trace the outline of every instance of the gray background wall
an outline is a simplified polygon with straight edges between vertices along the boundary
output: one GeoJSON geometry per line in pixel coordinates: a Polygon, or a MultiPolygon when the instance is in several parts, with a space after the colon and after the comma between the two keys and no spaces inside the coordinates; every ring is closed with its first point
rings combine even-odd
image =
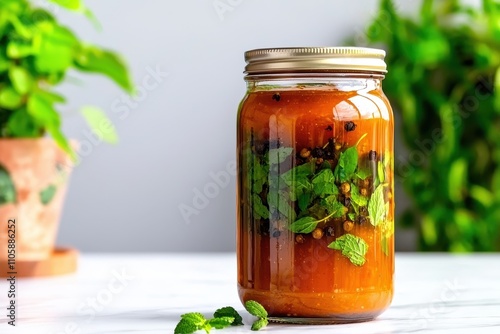
{"type": "MultiPolygon", "coordinates": [[[[70,103],[63,107],[66,133],[83,142],[82,163],[74,170],[60,229],[58,244],[71,245],[83,251],[229,251],[235,248],[235,178],[231,175],[229,183],[218,186],[218,195],[210,199],[187,222],[180,213],[180,205],[193,206],[196,190],[202,191],[212,181],[211,174],[223,171],[235,158],[235,123],[237,106],[245,91],[242,73],[244,65],[243,51],[257,47],[327,45],[341,44],[346,36],[354,34],[361,39],[364,25],[377,12],[377,1],[285,0],[190,0],[176,1],[154,0],[88,0],[88,4],[102,23],[104,31],[98,32],[82,17],[57,9],[56,14],[86,40],[112,48],[122,53],[128,61],[141,94],[135,100],[127,102],[123,93],[105,79],[74,74],[61,89],[69,98],[70,103]],[[78,107],[87,104],[97,105],[105,109],[113,120],[121,137],[120,145],[110,146],[89,139],[89,133],[83,120],[78,114],[78,107]],[[213,5],[223,3],[226,11],[220,14],[213,5]],[[151,72],[164,72],[153,81],[151,72]]],[[[403,249],[413,248],[411,237],[399,231],[398,248],[403,249]]],[[[400,1],[399,6],[411,11],[411,1],[400,1]]],[[[399,209],[406,204],[397,191],[399,209]]]]}

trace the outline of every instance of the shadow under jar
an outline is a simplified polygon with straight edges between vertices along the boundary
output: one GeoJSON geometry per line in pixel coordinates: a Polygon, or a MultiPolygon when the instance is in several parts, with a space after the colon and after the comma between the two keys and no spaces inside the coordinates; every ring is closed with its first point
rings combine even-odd
{"type": "Polygon", "coordinates": [[[382,90],[381,82],[386,72],[383,50],[348,47],[329,47],[325,48],[292,48],[252,50],[245,53],[248,91],[239,108],[237,131],[238,180],[237,187],[237,234],[238,288],[241,301],[256,300],[268,310],[271,321],[315,324],[358,322],[374,319],[390,305],[393,295],[394,251],[393,144],[393,114],[389,103],[382,90]]]}

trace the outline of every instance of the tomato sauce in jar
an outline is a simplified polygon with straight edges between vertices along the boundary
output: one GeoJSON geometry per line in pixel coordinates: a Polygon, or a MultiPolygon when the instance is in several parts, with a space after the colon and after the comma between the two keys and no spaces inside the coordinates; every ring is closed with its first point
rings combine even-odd
{"type": "Polygon", "coordinates": [[[393,117],[390,105],[382,90],[381,83],[385,73],[384,51],[374,49],[343,47],[324,48],[292,48],[252,50],[246,53],[247,93],[240,106],[237,129],[238,180],[237,215],[238,290],[242,301],[256,300],[268,310],[271,320],[294,323],[343,323],[372,320],[390,305],[393,295],[394,252],[393,117]]]}

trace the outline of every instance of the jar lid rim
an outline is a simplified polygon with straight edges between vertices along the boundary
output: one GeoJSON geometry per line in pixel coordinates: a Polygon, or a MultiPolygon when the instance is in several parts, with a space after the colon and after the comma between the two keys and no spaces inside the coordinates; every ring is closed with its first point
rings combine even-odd
{"type": "Polygon", "coordinates": [[[342,71],[359,71],[376,72],[385,74],[388,70],[384,60],[386,52],[380,49],[360,47],[337,46],[335,47],[297,47],[267,48],[250,50],[245,52],[245,60],[247,64],[245,68],[245,73],[250,75],[255,74],[278,73],[294,71],[306,71],[317,72],[337,70],[342,71]]]}

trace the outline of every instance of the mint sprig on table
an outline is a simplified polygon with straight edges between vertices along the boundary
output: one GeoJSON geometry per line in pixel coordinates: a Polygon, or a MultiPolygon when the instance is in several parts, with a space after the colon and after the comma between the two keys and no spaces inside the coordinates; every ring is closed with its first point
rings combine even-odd
{"type": "MultiPolygon", "coordinates": [[[[203,329],[208,334],[213,328],[218,329],[223,329],[232,326],[237,326],[244,325],[241,315],[232,307],[228,306],[216,310],[212,319],[207,319],[200,313],[194,312],[181,315],[181,319],[174,330],[174,334],[191,334],[203,329]]],[[[258,318],[253,324],[251,328],[252,331],[257,331],[268,325],[268,313],[262,305],[255,301],[250,300],[245,303],[246,310],[252,315],[258,318]]]]}

